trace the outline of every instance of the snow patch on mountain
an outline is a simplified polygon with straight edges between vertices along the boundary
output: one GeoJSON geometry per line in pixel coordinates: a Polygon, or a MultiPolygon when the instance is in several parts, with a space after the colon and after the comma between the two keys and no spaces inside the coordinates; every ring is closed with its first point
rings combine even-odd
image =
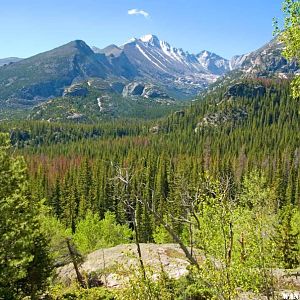
{"type": "Polygon", "coordinates": [[[162,70],[162,71],[167,72],[166,70],[165,70],[155,62],[147,55],[145,51],[142,51],[144,50],[140,47],[141,46],[137,44],[136,46],[139,51],[153,64],[162,70]]]}
{"type": "Polygon", "coordinates": [[[101,98],[102,97],[98,97],[97,100],[98,105],[100,113],[101,112],[104,110],[104,109],[102,105],[101,98]]]}
{"type": "Polygon", "coordinates": [[[147,43],[148,42],[153,41],[154,36],[151,34],[146,34],[148,35],[144,35],[144,36],[140,38],[140,40],[147,43]]]}

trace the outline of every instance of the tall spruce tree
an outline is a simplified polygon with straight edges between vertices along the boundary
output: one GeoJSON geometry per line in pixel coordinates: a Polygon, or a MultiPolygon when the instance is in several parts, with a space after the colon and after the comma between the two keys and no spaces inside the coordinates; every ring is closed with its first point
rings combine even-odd
{"type": "Polygon", "coordinates": [[[285,268],[291,269],[299,266],[300,261],[298,241],[298,237],[300,233],[298,227],[297,229],[293,228],[292,223],[294,212],[293,206],[290,204],[286,204],[281,210],[279,214],[279,222],[276,227],[276,231],[274,239],[276,243],[276,257],[281,265],[285,268]]]}
{"type": "Polygon", "coordinates": [[[30,193],[26,167],[24,161],[21,157],[15,158],[9,155],[9,141],[8,136],[4,134],[0,134],[0,241],[0,298],[7,299],[20,299],[27,295],[32,299],[36,299],[39,293],[45,287],[47,278],[50,274],[51,268],[51,262],[48,250],[47,241],[40,228],[39,213],[40,205],[30,193]]]}

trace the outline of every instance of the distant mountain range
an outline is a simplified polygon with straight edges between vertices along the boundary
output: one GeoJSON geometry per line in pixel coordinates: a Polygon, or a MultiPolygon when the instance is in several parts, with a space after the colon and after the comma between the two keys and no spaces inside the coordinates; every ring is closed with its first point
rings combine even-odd
{"type": "Polygon", "coordinates": [[[195,94],[204,88],[218,77],[228,71],[228,64],[225,59],[206,51],[197,55],[191,54],[179,48],[172,47],[171,45],[164,41],[159,40],[155,35],[147,35],[139,39],[133,39],[121,46],[111,45],[103,49],[93,48],[94,52],[103,54],[110,59],[125,56],[131,64],[127,66],[129,70],[135,70],[135,74],[139,77],[155,83],[160,82],[167,90],[171,94],[175,92],[185,94],[195,94]]]}
{"type": "Polygon", "coordinates": [[[298,66],[293,62],[289,62],[281,56],[282,45],[275,39],[261,48],[246,55],[236,56],[229,60],[208,51],[202,51],[197,54],[191,54],[179,48],[173,47],[168,43],[153,35],[147,35],[139,39],[135,38],[121,46],[111,45],[103,49],[95,47],[90,48],[84,41],[77,40],[62,46],[26,59],[10,58],[0,60],[0,101],[3,105],[12,106],[24,105],[31,107],[50,98],[62,96],[65,90],[74,84],[85,83],[92,79],[99,79],[118,87],[118,92],[122,95],[124,88],[130,84],[141,82],[155,86],[155,90],[159,90],[159,95],[168,95],[172,98],[179,99],[192,98],[220,77],[238,69],[248,76],[285,77],[298,71],[298,66]]]}

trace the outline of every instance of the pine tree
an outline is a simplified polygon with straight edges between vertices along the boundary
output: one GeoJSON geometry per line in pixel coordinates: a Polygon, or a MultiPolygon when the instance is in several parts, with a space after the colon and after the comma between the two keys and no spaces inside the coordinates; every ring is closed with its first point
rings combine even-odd
{"type": "Polygon", "coordinates": [[[164,157],[162,156],[159,160],[158,162],[156,178],[155,187],[154,202],[155,211],[162,217],[164,213],[164,210],[169,191],[169,187],[167,173],[166,161],[164,157]]]}
{"type": "Polygon", "coordinates": [[[300,233],[298,227],[296,230],[292,228],[293,208],[291,204],[287,204],[286,206],[282,208],[279,217],[279,223],[276,227],[276,233],[274,237],[274,241],[276,242],[277,247],[277,251],[276,256],[279,261],[284,267],[290,269],[299,266],[300,259],[299,254],[298,237],[300,233]]]}
{"type": "Polygon", "coordinates": [[[0,133],[0,241],[0,298],[9,299],[18,299],[28,295],[32,299],[36,299],[39,291],[43,290],[46,284],[46,280],[50,273],[51,269],[51,262],[49,257],[47,241],[40,228],[39,211],[39,204],[29,191],[29,186],[26,167],[23,159],[10,157],[8,153],[9,147],[9,141],[6,135],[0,133]]]}
{"type": "Polygon", "coordinates": [[[79,173],[78,192],[79,190],[79,208],[78,215],[80,219],[85,217],[86,213],[91,207],[91,202],[90,195],[92,180],[92,176],[90,168],[89,162],[86,158],[81,166],[79,173]]]}
{"type": "Polygon", "coordinates": [[[62,217],[61,216],[62,205],[61,204],[61,184],[59,178],[60,177],[57,177],[55,183],[54,191],[53,192],[51,198],[51,206],[53,210],[54,215],[58,218],[62,217]]]}

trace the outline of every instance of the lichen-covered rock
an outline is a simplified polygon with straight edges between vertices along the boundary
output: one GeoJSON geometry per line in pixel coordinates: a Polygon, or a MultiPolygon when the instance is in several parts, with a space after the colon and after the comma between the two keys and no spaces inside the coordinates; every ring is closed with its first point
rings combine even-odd
{"type": "MultiPolygon", "coordinates": [[[[88,274],[95,272],[101,275],[101,281],[104,282],[107,287],[121,287],[128,279],[128,275],[133,269],[139,265],[139,262],[136,244],[129,244],[127,245],[119,245],[115,247],[98,250],[88,255],[81,267],[82,271],[88,274]]],[[[181,249],[177,244],[163,244],[159,245],[155,244],[140,244],[143,262],[147,269],[151,269],[150,275],[154,279],[160,274],[162,267],[170,278],[177,279],[188,274],[188,267],[190,264],[181,249]]],[[[75,279],[75,272],[72,264],[70,264],[58,269],[58,277],[62,282],[67,283],[75,279]]],[[[197,258],[199,261],[204,258],[200,255],[197,258]]]]}

